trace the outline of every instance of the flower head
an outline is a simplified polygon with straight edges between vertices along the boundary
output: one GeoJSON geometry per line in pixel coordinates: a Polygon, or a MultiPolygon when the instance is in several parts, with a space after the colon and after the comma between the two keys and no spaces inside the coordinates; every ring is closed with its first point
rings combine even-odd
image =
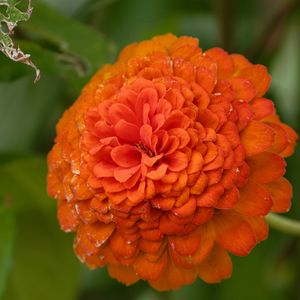
{"type": "Polygon", "coordinates": [[[77,257],[91,268],[107,266],[111,276],[128,285],[142,279],[158,290],[176,289],[183,285],[191,283],[198,277],[211,284],[231,276],[232,266],[228,252],[241,256],[247,255],[256,244],[268,236],[268,227],[263,217],[270,212],[285,212],[290,208],[291,186],[283,176],[285,172],[285,157],[292,154],[297,136],[291,128],[281,122],[277,115],[272,101],[262,97],[270,85],[270,77],[264,66],[251,64],[244,56],[235,54],[231,55],[217,47],[204,52],[199,48],[197,39],[169,34],[126,47],[115,64],[104,66],[85,87],[76,102],[67,110],[58,124],[56,142],[48,157],[49,170],[48,181],[48,193],[58,200],[58,219],[63,230],[76,232],[74,247],[77,257]]]}

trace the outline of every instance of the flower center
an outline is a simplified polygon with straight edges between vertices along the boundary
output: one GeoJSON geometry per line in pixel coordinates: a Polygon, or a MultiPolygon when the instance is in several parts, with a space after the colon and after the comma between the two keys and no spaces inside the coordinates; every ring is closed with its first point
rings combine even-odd
{"type": "Polygon", "coordinates": [[[155,153],[147,148],[141,141],[135,144],[135,146],[140,150],[146,154],[150,157],[154,157],[155,155],[155,153]]]}

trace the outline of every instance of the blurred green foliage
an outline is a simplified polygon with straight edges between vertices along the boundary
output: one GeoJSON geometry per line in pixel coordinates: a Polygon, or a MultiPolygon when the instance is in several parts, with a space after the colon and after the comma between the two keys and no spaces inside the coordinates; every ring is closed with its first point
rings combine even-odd
{"type": "MultiPolygon", "coordinates": [[[[300,84],[300,3],[282,17],[277,15],[287,4],[288,0],[255,0],[251,1],[225,0],[163,0],[42,0],[33,2],[34,9],[32,18],[19,26],[14,35],[23,51],[32,55],[32,59],[41,70],[42,78],[37,84],[33,84],[34,74],[29,67],[8,60],[4,55],[0,54],[0,300],[83,300],[128,299],[139,300],[180,299],[257,300],[300,300],[300,240],[271,231],[269,239],[260,245],[246,258],[234,258],[234,272],[232,278],[218,285],[207,285],[199,280],[192,285],[170,293],[156,293],[143,282],[127,288],[108,277],[106,269],[91,271],[77,261],[72,251],[72,236],[61,232],[56,220],[55,202],[46,195],[46,154],[50,150],[55,134],[55,125],[64,110],[75,100],[83,86],[103,63],[113,61],[121,48],[128,43],[148,38],[156,34],[172,32],[178,35],[192,35],[199,38],[201,47],[205,49],[216,46],[229,47],[230,51],[246,54],[253,60],[267,65],[273,77],[271,89],[268,96],[275,101],[282,119],[299,131],[300,127],[300,84]],[[270,32],[265,30],[275,17],[277,21],[270,32]],[[230,5],[231,9],[224,11],[224,5],[230,5]]],[[[289,216],[300,219],[300,158],[299,146],[295,156],[289,159],[287,176],[294,185],[294,204],[289,216]]]]}

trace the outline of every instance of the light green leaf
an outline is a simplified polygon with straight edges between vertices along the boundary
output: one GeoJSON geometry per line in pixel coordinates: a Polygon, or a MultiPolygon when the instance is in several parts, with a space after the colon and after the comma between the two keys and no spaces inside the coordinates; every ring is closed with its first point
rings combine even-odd
{"type": "Polygon", "coordinates": [[[68,16],[71,16],[78,12],[82,7],[84,5],[91,0],[75,0],[77,1],[71,0],[41,0],[45,3],[55,8],[62,13],[68,16]]]}
{"type": "Polygon", "coordinates": [[[270,72],[272,75],[272,89],[277,97],[275,100],[278,98],[277,104],[283,114],[284,119],[296,128],[299,124],[299,113],[300,109],[299,94],[300,90],[299,86],[300,70],[300,58],[299,54],[300,48],[300,31],[299,20],[295,19],[290,25],[285,40],[282,44],[281,48],[271,67],[270,72]]]}
{"type": "Polygon", "coordinates": [[[6,295],[5,300],[31,300],[35,299],[52,300],[72,300],[76,299],[77,291],[79,284],[79,264],[73,253],[71,237],[61,232],[58,227],[54,213],[43,214],[38,210],[33,210],[29,212],[18,215],[17,235],[14,265],[10,282],[6,295]]]}
{"type": "Polygon", "coordinates": [[[30,54],[25,54],[19,47],[15,45],[11,37],[19,22],[26,21],[30,18],[32,11],[31,0],[28,0],[28,5],[27,9],[24,13],[15,6],[19,3],[13,0],[8,1],[0,1],[0,8],[4,8],[4,14],[0,13],[0,50],[6,56],[10,59],[16,62],[20,62],[29,66],[35,69],[36,75],[35,82],[40,79],[40,70],[36,66],[30,59],[30,54]]]}

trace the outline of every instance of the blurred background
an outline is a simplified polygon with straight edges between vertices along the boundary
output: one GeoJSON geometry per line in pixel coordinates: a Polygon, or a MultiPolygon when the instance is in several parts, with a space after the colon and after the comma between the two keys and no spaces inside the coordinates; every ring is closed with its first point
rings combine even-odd
{"type": "MultiPolygon", "coordinates": [[[[170,32],[180,35],[191,35],[200,39],[200,44],[203,49],[220,46],[231,52],[237,52],[246,55],[252,62],[266,64],[272,76],[272,84],[267,96],[275,101],[282,120],[291,125],[299,132],[300,120],[300,1],[276,0],[150,0],[45,0],[33,2],[34,11],[30,21],[21,23],[15,31],[15,41],[25,53],[31,53],[33,62],[41,69],[42,79],[34,85],[34,70],[24,65],[13,62],[0,53],[0,300],[112,300],[116,299],[155,300],[163,299],[176,300],[187,299],[250,300],[300,300],[300,239],[270,230],[270,239],[257,246],[247,258],[233,258],[234,269],[232,278],[217,285],[207,285],[199,280],[192,285],[170,293],[156,293],[143,282],[127,287],[109,278],[105,269],[90,271],[75,258],[72,248],[72,234],[61,233],[56,217],[56,202],[47,197],[45,180],[47,171],[46,156],[52,145],[55,135],[55,125],[64,110],[73,103],[83,86],[102,64],[114,61],[120,49],[129,43],[149,38],[154,35],[170,32]]],[[[300,220],[300,150],[298,146],[295,156],[288,159],[287,176],[294,185],[294,196],[293,207],[287,216],[300,220]]],[[[27,1],[23,0],[18,7],[27,6],[27,1]]]]}

